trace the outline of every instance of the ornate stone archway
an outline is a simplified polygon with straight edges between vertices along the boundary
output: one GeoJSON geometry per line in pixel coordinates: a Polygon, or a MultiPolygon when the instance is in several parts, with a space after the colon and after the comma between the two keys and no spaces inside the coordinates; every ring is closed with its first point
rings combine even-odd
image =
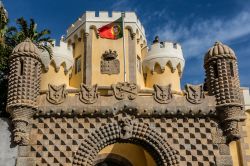
{"type": "Polygon", "coordinates": [[[73,161],[73,166],[92,166],[95,159],[99,152],[100,151],[107,146],[118,142],[121,143],[131,143],[139,145],[146,149],[152,156],[156,162],[157,166],[179,166],[179,155],[178,151],[174,150],[161,135],[154,130],[150,128],[149,124],[143,123],[139,123],[131,121],[127,121],[124,117],[123,120],[111,123],[103,126],[88,135],[83,141],[79,148],[75,154],[73,161]]]}

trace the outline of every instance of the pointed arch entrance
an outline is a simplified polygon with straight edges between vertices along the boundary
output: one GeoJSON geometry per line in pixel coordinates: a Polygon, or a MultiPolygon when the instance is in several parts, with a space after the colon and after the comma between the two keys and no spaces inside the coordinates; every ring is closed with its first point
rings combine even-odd
{"type": "Polygon", "coordinates": [[[150,128],[149,124],[143,123],[139,123],[127,121],[125,117],[122,121],[116,122],[111,123],[103,126],[96,130],[91,133],[85,138],[75,154],[73,161],[73,166],[94,166],[94,162],[96,157],[101,150],[106,147],[112,144],[117,143],[129,143],[138,145],[144,148],[153,158],[158,166],[179,166],[179,155],[178,151],[174,150],[161,135],[154,130],[150,128]]]}

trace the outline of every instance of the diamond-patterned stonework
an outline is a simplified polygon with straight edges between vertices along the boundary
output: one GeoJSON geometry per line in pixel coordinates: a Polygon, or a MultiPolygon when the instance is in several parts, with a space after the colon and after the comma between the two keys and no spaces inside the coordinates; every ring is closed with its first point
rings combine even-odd
{"type": "MultiPolygon", "coordinates": [[[[71,166],[73,161],[74,154],[78,149],[81,144],[83,139],[90,133],[102,126],[114,122],[114,119],[108,118],[58,118],[52,117],[50,118],[42,118],[34,119],[31,131],[31,140],[30,153],[31,157],[35,157],[37,166],[53,165],[58,166],[71,166]]],[[[215,160],[215,156],[220,156],[217,144],[213,144],[212,133],[216,132],[217,123],[215,121],[207,119],[188,119],[146,118],[136,119],[137,123],[147,123],[150,127],[163,136],[174,149],[179,152],[180,158],[179,165],[206,166],[216,165],[215,160]]]]}

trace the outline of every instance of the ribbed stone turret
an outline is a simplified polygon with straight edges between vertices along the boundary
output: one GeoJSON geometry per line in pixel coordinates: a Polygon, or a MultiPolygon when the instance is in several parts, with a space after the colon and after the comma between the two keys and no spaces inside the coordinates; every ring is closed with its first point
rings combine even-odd
{"type": "Polygon", "coordinates": [[[209,49],[205,56],[204,63],[204,67],[206,71],[206,83],[208,87],[208,91],[210,95],[214,95],[216,98],[218,110],[222,120],[223,126],[224,126],[226,135],[231,139],[239,138],[239,132],[237,127],[239,122],[242,111],[241,102],[240,85],[238,71],[237,59],[235,54],[233,50],[229,47],[225,45],[220,42],[216,42],[213,47],[209,49]]]}
{"type": "Polygon", "coordinates": [[[37,97],[39,94],[40,81],[41,69],[41,61],[39,57],[40,52],[36,46],[32,43],[30,39],[26,39],[26,40],[15,47],[11,56],[10,57],[10,64],[9,83],[7,107],[7,111],[11,114],[12,118],[13,118],[14,126],[19,126],[15,128],[15,142],[22,144],[26,144],[29,139],[25,136],[27,132],[26,126],[28,125],[29,121],[37,107],[37,97]]]}

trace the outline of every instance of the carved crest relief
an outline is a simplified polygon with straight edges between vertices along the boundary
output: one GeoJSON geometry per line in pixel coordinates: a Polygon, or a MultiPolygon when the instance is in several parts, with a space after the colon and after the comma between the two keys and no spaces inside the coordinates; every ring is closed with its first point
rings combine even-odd
{"type": "Polygon", "coordinates": [[[113,88],[115,97],[120,100],[128,98],[130,100],[134,100],[136,98],[137,94],[137,85],[132,83],[124,82],[122,83],[117,83],[117,84],[112,86],[113,88]]]}
{"type": "Polygon", "coordinates": [[[53,104],[59,104],[63,103],[67,96],[66,86],[65,84],[57,86],[55,85],[48,84],[48,90],[46,98],[47,98],[47,101],[53,104]]]}
{"type": "Polygon", "coordinates": [[[108,75],[115,74],[119,74],[120,72],[120,63],[118,59],[116,59],[117,57],[118,56],[116,51],[108,50],[110,51],[104,51],[106,52],[102,55],[101,66],[100,64],[101,68],[101,73],[104,74],[110,74],[108,75]]]}
{"type": "Polygon", "coordinates": [[[170,102],[171,102],[171,101],[173,97],[171,90],[171,84],[167,85],[169,86],[164,86],[156,85],[156,84],[152,87],[154,87],[154,98],[158,103],[162,104],[166,104],[170,102]]]}
{"type": "Polygon", "coordinates": [[[133,126],[132,124],[134,120],[134,117],[126,113],[121,113],[117,115],[116,116],[117,122],[121,129],[121,138],[124,139],[129,139],[132,135],[133,126]]]}
{"type": "Polygon", "coordinates": [[[89,86],[82,83],[80,87],[81,87],[80,95],[80,99],[83,103],[88,104],[92,104],[96,102],[98,98],[98,85],[96,84],[93,86],[89,86]]]}
{"type": "Polygon", "coordinates": [[[198,104],[202,103],[205,97],[203,89],[203,84],[197,85],[195,85],[187,84],[185,88],[186,88],[186,98],[189,102],[194,104],[198,104]]]}

